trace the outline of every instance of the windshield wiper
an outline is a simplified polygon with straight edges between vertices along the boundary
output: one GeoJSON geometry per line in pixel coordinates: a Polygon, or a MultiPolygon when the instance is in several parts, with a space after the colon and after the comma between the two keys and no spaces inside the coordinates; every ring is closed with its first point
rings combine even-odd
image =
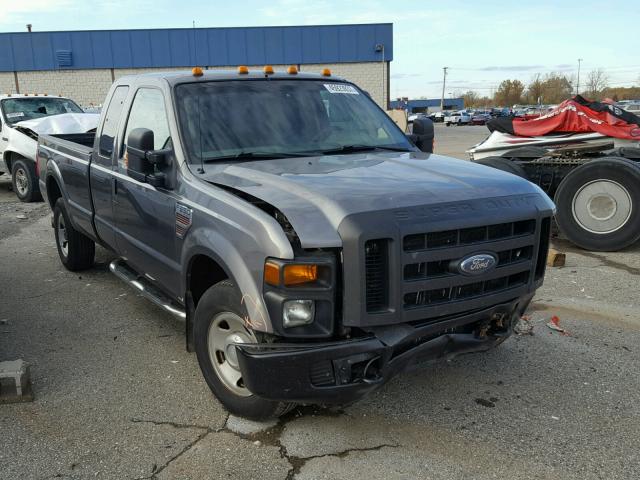
{"type": "Polygon", "coordinates": [[[256,152],[248,151],[246,152],[240,152],[236,154],[219,156],[208,158],[201,161],[204,163],[210,163],[228,160],[265,160],[287,158],[309,157],[313,155],[305,153],[289,153],[283,152],[279,153],[273,152],[256,152]]]}
{"type": "Polygon", "coordinates": [[[381,146],[371,145],[345,145],[337,148],[322,150],[317,153],[324,155],[328,155],[344,153],[350,153],[381,150],[383,151],[406,152],[411,152],[412,150],[402,147],[381,146]]]}

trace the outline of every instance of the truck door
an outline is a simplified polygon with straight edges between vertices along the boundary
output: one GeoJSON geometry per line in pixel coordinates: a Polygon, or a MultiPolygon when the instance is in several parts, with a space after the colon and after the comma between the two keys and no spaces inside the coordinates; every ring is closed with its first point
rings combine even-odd
{"type": "Polygon", "coordinates": [[[110,247],[115,247],[115,216],[113,198],[116,182],[114,171],[117,171],[117,152],[114,152],[119,121],[122,115],[123,106],[129,90],[129,86],[123,85],[115,89],[106,110],[99,134],[97,134],[91,161],[90,176],[91,191],[94,211],[94,225],[99,238],[110,247]]]}
{"type": "Polygon", "coordinates": [[[147,128],[154,132],[154,149],[170,148],[172,145],[163,93],[158,89],[142,87],[137,90],[129,113],[121,148],[115,188],[116,242],[118,251],[137,271],[158,282],[171,294],[178,297],[180,268],[176,250],[175,216],[176,198],[173,192],[135,180],[127,175],[125,156],[127,139],[130,131],[136,128],[147,128]]]}

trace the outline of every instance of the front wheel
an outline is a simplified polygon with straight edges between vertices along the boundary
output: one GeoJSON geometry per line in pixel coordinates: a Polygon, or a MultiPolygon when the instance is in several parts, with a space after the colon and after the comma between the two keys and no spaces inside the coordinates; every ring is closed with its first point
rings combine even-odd
{"type": "Polygon", "coordinates": [[[253,395],[244,384],[237,356],[236,343],[257,343],[256,333],[246,325],[247,314],[242,302],[241,293],[231,281],[225,280],[209,288],[201,297],[195,310],[194,327],[195,349],[200,367],[206,382],[214,394],[230,413],[257,420],[278,417],[290,410],[294,404],[267,400],[253,395]]]}
{"type": "Polygon", "coordinates": [[[38,201],[42,200],[37,177],[35,170],[35,163],[30,161],[20,158],[22,159],[15,160],[12,165],[12,186],[15,193],[19,200],[26,203],[38,201]]]}
{"type": "Polygon", "coordinates": [[[640,166],[634,162],[622,158],[611,157],[591,161],[570,172],[559,185],[555,197],[557,208],[557,222],[561,230],[570,241],[586,250],[605,251],[616,251],[633,244],[640,238],[640,166]]]}
{"type": "Polygon", "coordinates": [[[58,198],[54,207],[53,216],[54,234],[59,255],[61,261],[66,268],[71,271],[78,271],[88,269],[93,265],[95,254],[95,244],[92,240],[76,230],[71,224],[62,198],[58,198]]]}

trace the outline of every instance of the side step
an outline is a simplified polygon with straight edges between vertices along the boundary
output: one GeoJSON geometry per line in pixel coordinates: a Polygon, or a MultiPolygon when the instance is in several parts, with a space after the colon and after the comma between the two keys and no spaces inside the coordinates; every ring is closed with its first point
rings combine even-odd
{"type": "Polygon", "coordinates": [[[149,300],[167,312],[179,319],[184,321],[187,317],[183,306],[172,300],[152,284],[145,277],[140,275],[130,267],[121,259],[116,259],[110,263],[109,268],[112,273],[138,291],[149,300]]]}

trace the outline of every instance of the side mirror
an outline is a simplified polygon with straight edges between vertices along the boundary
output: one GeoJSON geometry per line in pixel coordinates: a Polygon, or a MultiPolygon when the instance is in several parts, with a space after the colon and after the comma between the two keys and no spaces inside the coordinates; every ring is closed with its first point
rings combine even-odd
{"type": "Polygon", "coordinates": [[[127,139],[127,174],[132,178],[141,182],[145,182],[157,187],[161,187],[165,185],[165,177],[164,173],[155,171],[155,165],[165,164],[167,151],[165,150],[154,150],[154,134],[152,130],[144,128],[138,128],[131,131],[127,139]]]}
{"type": "Polygon", "coordinates": [[[412,134],[409,137],[422,152],[433,153],[434,133],[434,126],[431,119],[422,117],[418,117],[413,122],[412,134]]]}

